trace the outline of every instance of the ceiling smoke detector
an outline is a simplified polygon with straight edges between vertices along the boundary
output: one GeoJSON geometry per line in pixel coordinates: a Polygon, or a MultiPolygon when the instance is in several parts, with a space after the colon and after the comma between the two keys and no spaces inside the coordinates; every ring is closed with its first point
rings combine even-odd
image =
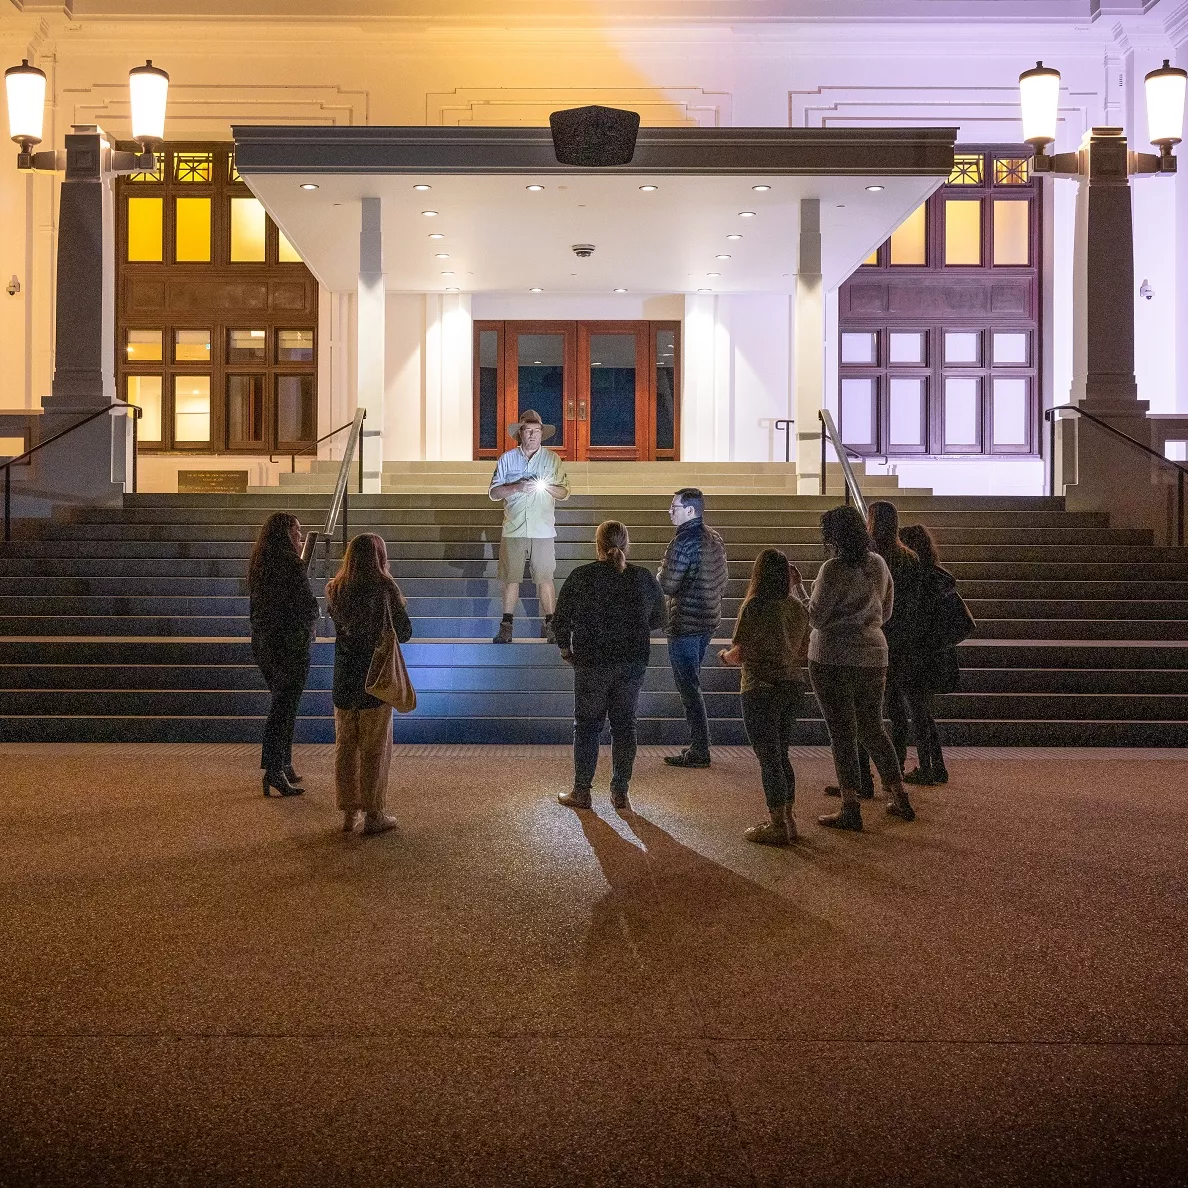
{"type": "Polygon", "coordinates": [[[571,248],[575,255],[583,259],[591,257],[595,250],[595,245],[587,244],[574,244],[571,248]]]}

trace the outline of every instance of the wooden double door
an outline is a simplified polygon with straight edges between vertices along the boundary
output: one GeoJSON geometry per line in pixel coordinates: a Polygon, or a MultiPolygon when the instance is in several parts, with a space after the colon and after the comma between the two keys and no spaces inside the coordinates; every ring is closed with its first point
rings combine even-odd
{"type": "Polygon", "coordinates": [[[525,409],[535,409],[557,432],[548,445],[566,459],[588,461],[673,459],[677,457],[679,394],[678,389],[679,323],[643,321],[572,321],[495,322],[475,322],[474,420],[476,458],[494,457],[512,445],[506,429],[525,409]]]}

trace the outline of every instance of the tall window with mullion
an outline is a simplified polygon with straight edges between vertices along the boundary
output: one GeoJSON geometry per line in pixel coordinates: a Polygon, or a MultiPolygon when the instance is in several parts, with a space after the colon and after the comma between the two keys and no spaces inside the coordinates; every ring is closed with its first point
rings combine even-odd
{"type": "Polygon", "coordinates": [[[1042,406],[1040,380],[1042,191],[1030,168],[1030,149],[1020,145],[960,147],[949,179],[866,258],[839,290],[838,393],[839,428],[844,442],[857,453],[882,456],[1028,454],[1038,452],[1038,420],[1042,406]]]}

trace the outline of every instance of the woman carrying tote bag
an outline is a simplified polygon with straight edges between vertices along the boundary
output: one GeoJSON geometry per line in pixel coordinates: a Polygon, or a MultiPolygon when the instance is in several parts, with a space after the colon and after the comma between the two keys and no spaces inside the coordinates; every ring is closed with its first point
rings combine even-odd
{"type": "Polygon", "coordinates": [[[410,689],[397,642],[407,642],[413,635],[404,597],[391,575],[385,541],[371,533],[358,535],[349,542],[338,574],[326,584],[327,608],[336,628],[333,697],[336,731],[335,774],[338,806],[343,814],[343,831],[351,832],[363,812],[365,834],[378,834],[396,826],[396,821],[385,813],[385,801],[392,750],[392,705],[369,692],[368,686],[388,697],[390,690],[406,702],[410,689]],[[385,660],[383,678],[377,681],[372,659],[385,660]],[[401,673],[406,689],[398,692],[401,673]]]}

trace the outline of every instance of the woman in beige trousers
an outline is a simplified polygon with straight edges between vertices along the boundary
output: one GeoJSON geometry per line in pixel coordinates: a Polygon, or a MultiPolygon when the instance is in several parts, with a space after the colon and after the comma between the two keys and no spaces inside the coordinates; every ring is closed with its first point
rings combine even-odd
{"type": "Polygon", "coordinates": [[[365,834],[378,834],[396,826],[396,821],[385,813],[385,799],[392,752],[392,707],[365,692],[365,684],[372,657],[390,612],[396,636],[402,644],[411,638],[412,630],[403,595],[390,572],[385,542],[379,535],[367,533],[354,537],[347,546],[339,573],[326,585],[327,607],[336,627],[333,691],[336,732],[335,772],[338,808],[343,812],[343,830],[350,833],[363,813],[365,834]]]}

